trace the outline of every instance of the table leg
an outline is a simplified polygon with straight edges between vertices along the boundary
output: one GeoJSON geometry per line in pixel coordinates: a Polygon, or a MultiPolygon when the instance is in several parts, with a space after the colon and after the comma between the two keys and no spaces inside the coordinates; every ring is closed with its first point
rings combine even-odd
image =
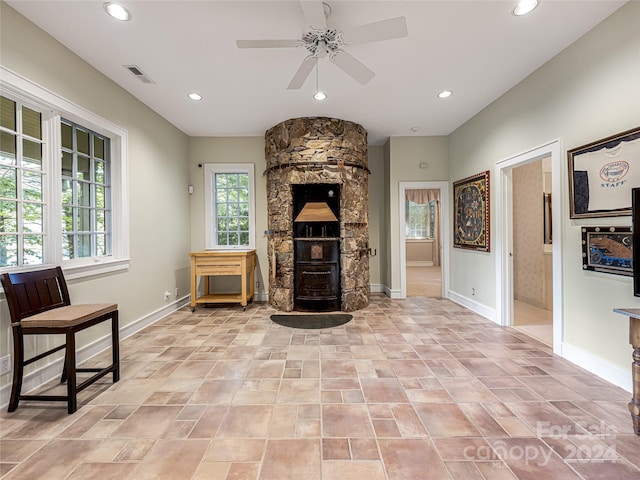
{"type": "Polygon", "coordinates": [[[193,256],[191,259],[191,292],[190,305],[193,311],[196,305],[197,287],[196,263],[196,262],[193,256]]]}
{"type": "Polygon", "coordinates": [[[640,435],[640,319],[636,318],[630,317],[630,326],[629,341],[633,348],[632,359],[633,357],[632,371],[633,396],[628,406],[632,419],[634,431],[637,435],[640,435]]]}

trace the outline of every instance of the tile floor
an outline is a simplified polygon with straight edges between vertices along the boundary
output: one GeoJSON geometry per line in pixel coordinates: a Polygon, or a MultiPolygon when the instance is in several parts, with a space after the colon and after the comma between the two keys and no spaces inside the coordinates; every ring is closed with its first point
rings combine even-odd
{"type": "Polygon", "coordinates": [[[4,479],[216,479],[331,480],[336,479],[397,480],[424,479],[640,479],[640,436],[633,435],[627,405],[630,394],[553,355],[548,347],[513,329],[502,328],[447,300],[427,298],[394,300],[375,294],[369,307],[355,313],[352,322],[329,330],[295,330],[273,324],[268,317],[275,311],[265,304],[251,304],[245,313],[239,307],[183,309],[122,342],[122,380],[115,385],[106,380],[82,392],[77,413],[67,416],[65,405],[23,402],[16,412],[0,414],[0,476],[4,479]]]}

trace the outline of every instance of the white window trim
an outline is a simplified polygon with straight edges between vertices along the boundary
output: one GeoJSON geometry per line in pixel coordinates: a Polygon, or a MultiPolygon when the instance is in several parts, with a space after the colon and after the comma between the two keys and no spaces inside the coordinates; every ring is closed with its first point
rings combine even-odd
{"type": "MultiPolygon", "coordinates": [[[[130,261],[129,213],[128,159],[127,155],[128,131],[43,87],[0,65],[0,91],[44,107],[51,111],[49,115],[43,115],[44,130],[43,135],[47,143],[46,148],[54,152],[60,152],[61,139],[59,130],[55,127],[62,117],[86,127],[110,139],[111,143],[112,230],[112,255],[107,257],[93,257],[69,260],[62,260],[62,244],[56,229],[52,231],[52,225],[48,225],[47,250],[49,257],[45,264],[3,269],[3,271],[23,271],[49,267],[55,265],[61,265],[67,279],[75,279],[128,269],[130,261]]],[[[62,210],[55,207],[61,203],[61,174],[60,169],[61,155],[53,155],[54,160],[47,174],[51,214],[44,220],[61,223],[62,210]]]]}
{"type": "Polygon", "coordinates": [[[254,164],[248,163],[204,163],[205,189],[205,249],[210,250],[240,250],[255,249],[255,193],[254,170],[254,164]],[[247,173],[249,177],[249,246],[241,246],[217,245],[217,240],[215,216],[215,177],[216,173],[247,173]]]}

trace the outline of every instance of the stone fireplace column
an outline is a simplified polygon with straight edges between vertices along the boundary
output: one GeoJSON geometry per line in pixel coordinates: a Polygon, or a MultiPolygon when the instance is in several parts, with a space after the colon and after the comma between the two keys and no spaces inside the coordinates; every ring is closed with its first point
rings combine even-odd
{"type": "Polygon", "coordinates": [[[317,184],[338,184],[340,193],[340,303],[342,311],[354,311],[368,306],[370,293],[368,211],[368,165],[367,134],[363,127],[352,122],[324,117],[306,117],[287,120],[269,129],[265,135],[265,148],[267,187],[269,277],[269,302],[276,308],[283,311],[294,310],[295,261],[294,256],[294,211],[292,185],[317,184]]]}

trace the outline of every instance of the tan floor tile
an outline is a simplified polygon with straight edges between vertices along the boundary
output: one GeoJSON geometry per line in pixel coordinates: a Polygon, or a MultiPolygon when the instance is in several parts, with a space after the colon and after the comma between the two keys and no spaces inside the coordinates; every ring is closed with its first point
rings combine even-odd
{"type": "Polygon", "coordinates": [[[231,466],[231,462],[213,462],[203,461],[198,466],[191,480],[216,480],[220,479],[222,480],[226,479],[231,466]]]}
{"type": "Polygon", "coordinates": [[[230,404],[235,394],[242,384],[241,380],[205,380],[198,389],[194,393],[189,402],[191,404],[230,404]]]}
{"type": "Polygon", "coordinates": [[[349,443],[351,450],[352,460],[378,460],[380,456],[376,440],[372,438],[350,438],[349,443]]]}
{"type": "Polygon", "coordinates": [[[321,449],[320,440],[306,439],[302,439],[290,440],[286,439],[278,440],[270,439],[268,442],[259,479],[270,480],[274,479],[283,480],[321,480],[321,449]]]}
{"type": "Polygon", "coordinates": [[[429,472],[429,479],[438,480],[449,480],[450,478],[444,463],[440,459],[436,450],[430,440],[426,439],[379,439],[379,444],[387,475],[389,480],[404,480],[412,478],[424,478],[425,472],[429,472]]]}
{"type": "Polygon", "coordinates": [[[349,440],[345,438],[323,438],[322,443],[322,456],[323,460],[350,460],[351,456],[349,445],[349,440]]]}
{"type": "Polygon", "coordinates": [[[431,436],[442,436],[446,437],[455,436],[480,436],[480,434],[474,426],[456,404],[418,404],[414,406],[418,415],[431,436]]]}
{"type": "Polygon", "coordinates": [[[283,379],[281,385],[276,403],[292,403],[296,404],[305,403],[320,403],[320,383],[318,379],[283,379]]]}
{"type": "Polygon", "coordinates": [[[398,380],[394,378],[383,378],[373,379],[365,378],[361,380],[362,388],[366,401],[370,403],[383,403],[387,402],[392,403],[409,402],[398,380]]]}
{"type": "Polygon", "coordinates": [[[265,439],[242,439],[229,438],[225,439],[217,439],[213,440],[204,458],[208,462],[255,462],[261,460],[266,443],[265,439]]]}
{"type": "Polygon", "coordinates": [[[365,405],[351,404],[330,404],[322,406],[322,418],[323,434],[328,437],[370,437],[374,436],[373,430],[370,422],[368,410],[365,405]]]}
{"type": "MultiPolygon", "coordinates": [[[[198,309],[194,314],[186,307],[121,342],[121,382],[99,381],[81,394],[79,411],[68,416],[65,405],[26,401],[15,413],[0,412],[0,475],[4,478],[155,478],[183,480],[330,479],[436,479],[475,480],[640,478],[640,437],[632,434],[627,404],[630,394],[553,355],[552,350],[516,331],[499,327],[449,300],[413,297],[398,302],[375,293],[368,308],[355,312],[351,323],[333,330],[293,330],[274,324],[268,316],[276,310],[266,304],[252,303],[244,313],[239,305],[198,309]],[[537,451],[540,457],[555,448],[548,465],[537,464],[523,454],[537,451]],[[586,463],[572,458],[571,448],[590,454],[586,463]],[[609,462],[599,462],[596,449],[611,449],[609,462]],[[597,428],[607,428],[607,436],[598,435],[597,428]],[[554,435],[558,428],[567,435],[554,435]]],[[[57,380],[40,388],[49,391],[65,391],[57,380]]],[[[96,362],[109,362],[108,352],[95,357],[96,362]]]]}
{"type": "Polygon", "coordinates": [[[4,463],[18,463],[23,461],[41,448],[46,444],[46,440],[20,440],[15,439],[11,440],[0,440],[0,461],[4,463]]]}
{"type": "Polygon", "coordinates": [[[224,419],[217,432],[217,437],[238,437],[242,438],[251,437],[257,437],[266,438],[269,428],[271,415],[273,407],[264,405],[245,405],[235,406],[229,407],[224,419]]]}
{"type": "Polygon", "coordinates": [[[131,475],[137,466],[136,464],[118,463],[83,463],[74,470],[72,474],[68,476],[65,480],[85,480],[89,478],[101,478],[126,479],[131,475]]]}
{"type": "Polygon", "coordinates": [[[128,438],[141,438],[160,437],[179,413],[181,408],[177,406],[142,406],[128,417],[114,432],[114,436],[128,438]]]}
{"type": "Polygon", "coordinates": [[[88,456],[99,446],[100,441],[96,440],[69,440],[61,439],[59,440],[53,440],[32,455],[27,462],[22,463],[9,471],[8,475],[2,479],[4,480],[20,479],[59,478],[63,479],[73,471],[88,456]]]}
{"type": "Polygon", "coordinates": [[[324,461],[322,467],[322,480],[366,479],[369,480],[386,480],[384,468],[381,462],[363,461],[352,461],[348,462],[340,461],[324,461]]]}
{"type": "Polygon", "coordinates": [[[156,439],[150,439],[147,438],[143,439],[133,439],[128,441],[127,443],[117,455],[114,460],[115,462],[141,461],[153,447],[156,443],[156,439]]]}
{"type": "Polygon", "coordinates": [[[155,480],[159,479],[176,480],[191,478],[196,471],[209,445],[209,441],[205,440],[159,440],[135,471],[135,480],[155,480]]]}

